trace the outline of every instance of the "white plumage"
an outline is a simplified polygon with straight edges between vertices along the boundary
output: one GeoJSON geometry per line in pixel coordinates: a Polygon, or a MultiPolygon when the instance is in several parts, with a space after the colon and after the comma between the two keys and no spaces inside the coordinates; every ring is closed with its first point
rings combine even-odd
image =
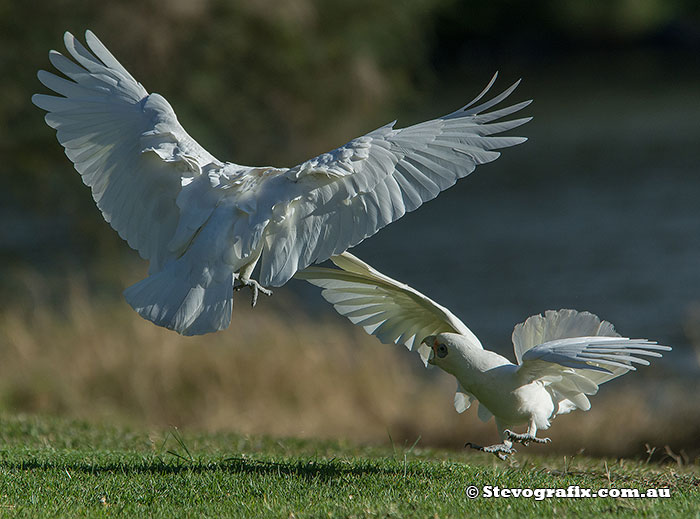
{"type": "Polygon", "coordinates": [[[385,276],[347,252],[330,259],[340,268],[309,267],[295,276],[322,288],[322,295],[340,313],[386,343],[404,344],[409,350],[416,350],[424,362],[436,365],[454,376],[458,382],[454,403],[458,413],[467,410],[475,399],[479,401],[478,417],[487,422],[493,415],[503,443],[487,447],[471,446],[497,455],[503,459],[512,451],[512,441],[524,443],[549,441],[536,436],[537,429],[547,429],[555,416],[577,409],[587,410],[591,407],[588,396],[596,394],[601,384],[635,369],[634,364],[649,365],[648,361],[640,356],[661,357],[660,352],[672,349],[646,340],[620,337],[611,324],[590,313],[571,310],[548,311],[543,315],[532,316],[515,328],[512,336],[517,364],[494,352],[484,349],[477,337],[451,312],[409,286],[385,276]],[[513,433],[509,428],[525,424],[529,427],[526,434],[513,433]]]}
{"type": "Polygon", "coordinates": [[[63,39],[73,61],[52,50],[49,61],[68,79],[40,70],[39,80],[59,96],[36,94],[31,100],[47,112],[46,120],[91,192],[106,221],[144,258],[150,260],[149,277],[125,290],[126,299],[144,318],[188,336],[224,329],[230,324],[234,283],[256,290],[285,284],[299,269],[341,253],[435,196],[473,171],[476,166],[497,159],[497,149],[520,144],[525,138],[492,136],[524,124],[529,118],[498,121],[530,104],[526,101],[485,114],[514,90],[517,83],[489,101],[476,105],[493,84],[496,76],[473,102],[449,115],[402,129],[394,129],[394,122],[353,140],[343,146],[291,168],[249,167],[218,160],[201,147],[180,125],[171,106],[160,94],[150,94],[126,71],[92,32],[86,31],[87,50],[68,32],[63,39]],[[258,262],[260,268],[258,282],[250,278],[258,262]]]}

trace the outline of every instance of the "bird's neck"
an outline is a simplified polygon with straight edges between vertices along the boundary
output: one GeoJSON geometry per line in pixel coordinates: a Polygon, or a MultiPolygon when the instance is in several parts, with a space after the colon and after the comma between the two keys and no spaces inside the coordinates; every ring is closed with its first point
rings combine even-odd
{"type": "Polygon", "coordinates": [[[504,366],[513,365],[508,359],[492,351],[478,348],[468,347],[459,350],[460,356],[459,361],[454,364],[452,373],[459,381],[465,389],[481,386],[490,382],[494,375],[494,368],[498,368],[504,366]]]}

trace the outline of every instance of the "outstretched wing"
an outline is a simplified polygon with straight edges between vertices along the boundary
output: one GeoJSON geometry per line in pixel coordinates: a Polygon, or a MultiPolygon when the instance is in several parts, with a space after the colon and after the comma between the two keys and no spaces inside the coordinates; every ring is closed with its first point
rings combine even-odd
{"type": "Polygon", "coordinates": [[[68,31],[64,36],[65,45],[74,62],[54,50],[50,52],[50,61],[67,79],[42,70],[38,72],[39,81],[58,95],[35,94],[32,98],[33,103],[48,112],[45,117],[47,124],[56,130],[58,140],[86,184],[91,188],[93,197],[105,219],[143,258],[152,260],[151,271],[158,270],[171,254],[168,245],[177,227],[180,216],[177,199],[182,187],[209,165],[220,167],[221,163],[189,136],[179,123],[170,105],[161,95],[148,93],[113,56],[91,31],[86,31],[87,50],[68,31]]]}
{"type": "Polygon", "coordinates": [[[310,267],[297,273],[295,277],[309,282],[322,288],[322,296],[333,305],[337,312],[345,316],[352,322],[361,326],[370,334],[374,335],[383,343],[403,344],[410,350],[416,350],[426,364],[431,349],[421,342],[428,336],[446,332],[459,333],[469,338],[476,345],[481,346],[477,337],[450,311],[409,286],[382,274],[348,252],[330,259],[338,268],[310,267]]]}
{"type": "MultiPolygon", "coordinates": [[[[296,185],[276,190],[276,194],[283,192],[289,201],[283,208],[280,204],[266,231],[267,237],[263,248],[260,281],[265,285],[279,286],[292,277],[296,271],[343,252],[437,195],[474,170],[477,165],[493,161],[501,154],[494,150],[522,143],[526,138],[493,135],[518,127],[531,119],[525,118],[507,121],[497,121],[522,109],[531,102],[526,101],[491,112],[486,111],[508,97],[516,87],[516,83],[494,98],[477,106],[477,102],[486,94],[496,79],[495,75],[487,87],[468,105],[448,115],[401,129],[394,129],[392,123],[288,170],[283,177],[296,185]]],[[[264,205],[270,207],[279,197],[264,205]]]]}
{"type": "Polygon", "coordinates": [[[562,339],[547,342],[530,349],[523,355],[520,370],[525,372],[531,369],[532,363],[543,362],[550,363],[569,368],[586,369],[611,373],[613,369],[620,368],[627,371],[636,369],[632,364],[650,365],[647,360],[636,355],[655,357],[663,356],[657,351],[671,351],[670,347],[659,345],[655,342],[644,339],[633,339],[621,337],[578,337],[562,339]]]}
{"type": "Polygon", "coordinates": [[[661,351],[668,351],[672,349],[644,339],[633,339],[614,336],[594,336],[565,338],[549,341],[527,350],[523,355],[518,372],[525,381],[541,380],[547,385],[558,405],[557,414],[565,413],[575,408],[586,410],[591,407],[586,395],[596,394],[599,385],[636,369],[634,364],[649,365],[649,361],[642,357],[661,357],[661,351]]]}
{"type": "Polygon", "coordinates": [[[530,316],[526,321],[515,326],[512,335],[512,339],[517,363],[522,364],[522,357],[527,350],[544,343],[558,339],[579,337],[598,336],[608,336],[619,337],[612,324],[589,312],[581,312],[570,309],[562,309],[555,311],[550,309],[543,314],[530,316]]]}

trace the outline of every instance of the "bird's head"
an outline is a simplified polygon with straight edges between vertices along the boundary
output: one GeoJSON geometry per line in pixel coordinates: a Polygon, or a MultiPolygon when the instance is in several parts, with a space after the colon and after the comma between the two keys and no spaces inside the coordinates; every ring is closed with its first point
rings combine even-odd
{"type": "Polygon", "coordinates": [[[465,349],[469,347],[468,343],[462,335],[454,333],[439,333],[441,334],[428,336],[422,342],[432,349],[428,361],[429,364],[438,366],[448,372],[454,374],[460,363],[462,362],[466,352],[465,349]]]}

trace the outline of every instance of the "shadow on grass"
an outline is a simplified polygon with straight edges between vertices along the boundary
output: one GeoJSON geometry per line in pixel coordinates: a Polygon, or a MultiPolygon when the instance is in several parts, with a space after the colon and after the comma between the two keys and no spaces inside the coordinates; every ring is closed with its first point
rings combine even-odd
{"type": "Polygon", "coordinates": [[[345,475],[359,476],[366,474],[380,474],[392,476],[403,476],[408,472],[415,476],[427,471],[409,463],[389,458],[381,460],[363,460],[351,462],[339,460],[294,460],[277,462],[273,461],[250,459],[242,457],[233,457],[218,461],[205,462],[194,460],[169,462],[160,458],[135,462],[98,462],[92,463],[79,461],[73,462],[29,459],[25,460],[1,461],[0,468],[7,470],[29,471],[33,470],[48,471],[60,471],[67,470],[72,473],[96,474],[100,475],[110,473],[125,475],[132,474],[170,474],[215,472],[249,474],[276,474],[286,476],[293,476],[305,479],[330,479],[345,475]]]}

